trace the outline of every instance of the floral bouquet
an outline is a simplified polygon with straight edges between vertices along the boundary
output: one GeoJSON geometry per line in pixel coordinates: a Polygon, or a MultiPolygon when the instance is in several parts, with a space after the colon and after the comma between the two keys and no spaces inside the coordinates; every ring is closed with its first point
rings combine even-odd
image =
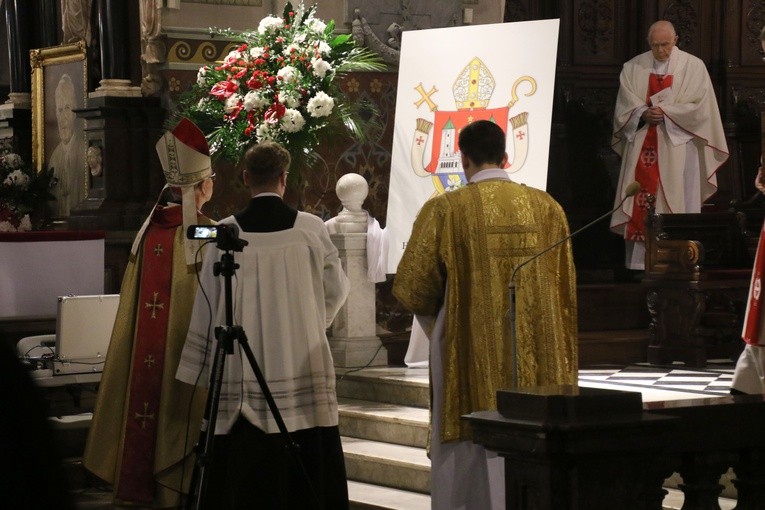
{"type": "Polygon", "coordinates": [[[236,162],[250,143],[271,140],[281,143],[291,154],[298,167],[311,161],[321,132],[330,126],[343,126],[355,137],[363,140],[364,130],[360,105],[345,101],[335,79],[339,76],[350,71],[378,71],[386,68],[378,56],[367,49],[356,47],[350,35],[334,35],[334,22],[325,23],[315,16],[316,5],[306,9],[302,4],[295,8],[287,1],[281,17],[269,15],[260,22],[257,30],[236,34],[228,30],[210,29],[214,33],[242,42],[218,64],[200,68],[197,82],[182,96],[175,120],[184,115],[194,121],[207,136],[213,156],[236,162]]]}
{"type": "Polygon", "coordinates": [[[11,152],[11,147],[7,144],[0,144],[0,232],[33,231],[33,224],[30,213],[44,210],[45,201],[55,199],[49,190],[54,182],[51,171],[44,171],[39,174],[25,164],[18,154],[11,152]]]}

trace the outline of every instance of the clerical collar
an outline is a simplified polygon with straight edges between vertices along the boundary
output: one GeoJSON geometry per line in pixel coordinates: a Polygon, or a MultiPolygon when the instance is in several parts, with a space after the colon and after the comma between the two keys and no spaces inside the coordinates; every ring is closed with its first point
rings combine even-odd
{"type": "Polygon", "coordinates": [[[492,179],[510,180],[509,176],[506,171],[499,168],[488,168],[480,171],[473,175],[469,182],[474,183],[492,179]]]}
{"type": "Polygon", "coordinates": [[[259,193],[251,198],[258,198],[268,196],[273,196],[277,197],[281,199],[282,198],[278,193],[272,192],[263,192],[259,193]]]}
{"type": "Polygon", "coordinates": [[[670,58],[664,61],[659,61],[654,58],[653,67],[653,73],[659,75],[666,75],[669,67],[670,58]]]}

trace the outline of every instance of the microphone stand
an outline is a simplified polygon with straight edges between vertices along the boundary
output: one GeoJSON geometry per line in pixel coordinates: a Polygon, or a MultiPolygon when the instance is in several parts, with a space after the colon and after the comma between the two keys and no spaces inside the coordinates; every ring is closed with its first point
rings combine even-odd
{"type": "MultiPolygon", "coordinates": [[[[249,345],[243,327],[233,325],[232,277],[239,265],[235,263],[231,250],[241,251],[241,248],[232,248],[219,241],[218,247],[226,251],[221,255],[221,261],[214,264],[214,275],[224,277],[225,318],[226,326],[216,326],[215,333],[217,344],[210,376],[210,385],[197,449],[202,448],[197,453],[196,465],[186,508],[197,510],[205,508],[205,496],[209,477],[208,470],[214,447],[215,428],[224,373],[225,357],[233,353],[234,339],[238,341],[249,362],[281,435],[287,451],[292,457],[295,464],[302,472],[309,490],[318,508],[318,498],[298,453],[299,447],[290,436],[279,410],[249,345]]],[[[236,238],[236,242],[243,246],[247,243],[236,238]]]]}
{"type": "Polygon", "coordinates": [[[516,328],[516,285],[514,280],[517,272],[524,266],[567,241],[611,215],[623,205],[627,198],[634,196],[640,189],[640,185],[637,181],[633,181],[625,190],[625,196],[616,207],[583,226],[574,232],[568,235],[541,251],[524,260],[512,270],[508,286],[508,314],[510,334],[510,343],[512,363],[512,384],[511,389],[517,389],[519,385],[518,376],[518,362],[516,328]]]}

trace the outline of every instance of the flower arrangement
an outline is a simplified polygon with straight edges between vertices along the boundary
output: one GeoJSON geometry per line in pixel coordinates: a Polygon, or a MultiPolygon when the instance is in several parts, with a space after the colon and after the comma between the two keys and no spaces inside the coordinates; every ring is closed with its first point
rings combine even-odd
{"type": "Polygon", "coordinates": [[[51,171],[44,171],[39,174],[29,167],[18,154],[12,152],[9,142],[0,143],[0,232],[31,231],[34,227],[30,213],[44,209],[45,201],[55,199],[49,190],[54,183],[51,171]]]}
{"type": "Polygon", "coordinates": [[[321,133],[329,126],[344,126],[354,136],[363,140],[364,125],[358,105],[345,100],[336,80],[342,74],[352,71],[378,71],[386,68],[380,57],[366,49],[357,47],[349,34],[334,35],[335,22],[326,23],[316,17],[316,5],[306,9],[301,3],[295,8],[287,1],[281,17],[270,15],[261,20],[256,30],[235,34],[229,30],[210,29],[214,33],[242,42],[221,63],[200,67],[196,83],[182,97],[174,121],[183,116],[190,118],[206,134],[213,156],[236,162],[250,143],[272,140],[280,143],[289,151],[297,165],[310,162],[321,133]]]}

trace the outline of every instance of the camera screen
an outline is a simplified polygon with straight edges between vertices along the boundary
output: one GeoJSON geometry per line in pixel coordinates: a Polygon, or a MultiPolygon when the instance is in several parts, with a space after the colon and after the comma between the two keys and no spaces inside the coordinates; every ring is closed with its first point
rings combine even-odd
{"type": "Polygon", "coordinates": [[[217,228],[213,226],[195,226],[193,236],[194,239],[213,239],[217,237],[217,228]]]}

